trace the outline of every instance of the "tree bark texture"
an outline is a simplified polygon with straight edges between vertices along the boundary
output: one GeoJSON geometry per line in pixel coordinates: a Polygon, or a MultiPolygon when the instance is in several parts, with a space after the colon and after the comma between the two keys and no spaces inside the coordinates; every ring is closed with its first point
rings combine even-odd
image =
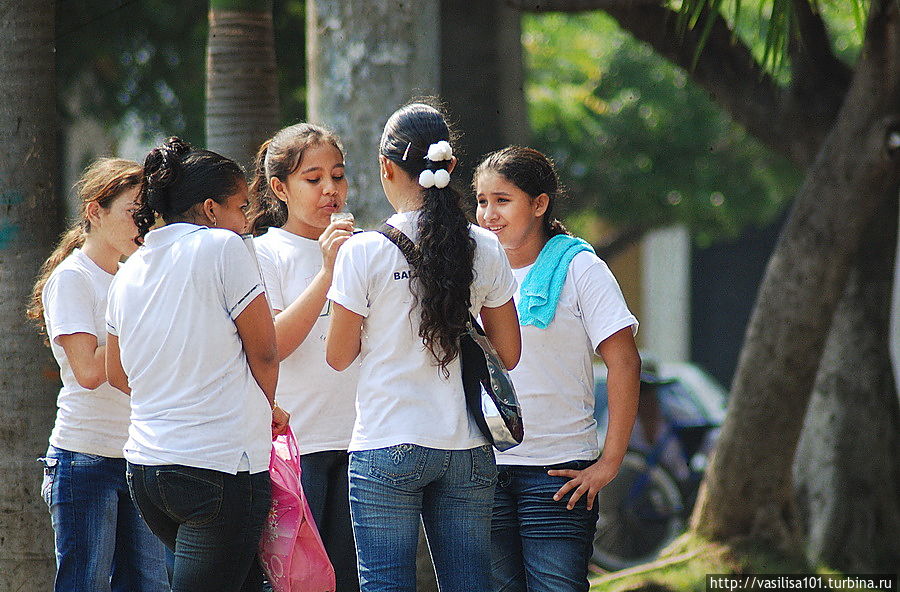
{"type": "Polygon", "coordinates": [[[846,98],[816,161],[809,169],[768,266],[748,328],[732,389],[728,413],[692,519],[692,528],[716,540],[748,535],[772,541],[786,548],[796,546],[799,536],[792,493],[791,467],[812,388],[832,320],[869,222],[886,195],[896,199],[900,168],[897,151],[888,151],[886,140],[900,120],[900,7],[892,0],[873,1],[864,46],[846,98]]]}
{"type": "Polygon", "coordinates": [[[440,74],[439,51],[439,0],[308,0],[307,5],[307,60],[309,120],[314,123],[323,124],[338,133],[344,144],[349,184],[348,209],[354,213],[359,224],[369,226],[392,212],[379,183],[378,148],[384,124],[393,111],[417,95],[432,94],[438,89],[440,74]]]}
{"type": "Polygon", "coordinates": [[[54,28],[54,1],[36,0],[24,8],[19,1],[0,0],[0,126],[5,140],[0,145],[0,326],[4,335],[0,342],[0,535],[0,590],[50,590],[53,582],[53,538],[47,507],[40,498],[41,471],[34,459],[43,455],[52,426],[59,383],[56,365],[33,326],[26,321],[24,312],[35,277],[59,230],[53,183],[56,175],[56,141],[54,28]]]}
{"type": "Polygon", "coordinates": [[[272,16],[272,0],[213,0],[210,5],[207,55],[206,108],[206,131],[208,148],[238,162],[250,172],[258,146],[277,130],[279,110],[272,16]]]}
{"type": "Polygon", "coordinates": [[[528,144],[530,129],[524,91],[524,75],[521,33],[521,13],[508,7],[501,0],[485,0],[475,3],[465,0],[441,0],[441,70],[440,93],[461,136],[454,147],[454,153],[460,160],[453,174],[453,181],[465,196],[471,194],[472,171],[485,154],[511,144],[528,144]]]}
{"type": "Polygon", "coordinates": [[[794,475],[801,529],[805,537],[810,565],[824,564],[846,572],[877,573],[896,573],[900,565],[900,439],[900,409],[890,361],[888,327],[897,233],[897,194],[887,198],[866,232],[866,238],[854,262],[843,297],[835,315],[819,369],[794,462],[794,475]]]}

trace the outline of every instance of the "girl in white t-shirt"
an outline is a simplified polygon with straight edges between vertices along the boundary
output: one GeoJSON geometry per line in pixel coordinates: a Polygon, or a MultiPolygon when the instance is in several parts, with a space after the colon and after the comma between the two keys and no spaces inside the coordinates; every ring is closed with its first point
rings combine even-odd
{"type": "Polygon", "coordinates": [[[494,233],[503,245],[519,284],[516,300],[522,334],[522,358],[512,374],[522,411],[526,439],[518,446],[497,455],[499,475],[492,525],[492,575],[494,591],[588,591],[587,570],[597,518],[596,498],[598,491],[615,477],[624,456],[634,421],[638,398],[640,361],[633,337],[638,322],[628,309],[613,275],[586,242],[570,235],[551,212],[561,189],[553,163],[537,150],[513,146],[488,155],[477,168],[474,177],[478,224],[494,233]],[[595,354],[601,355],[609,370],[609,427],[601,457],[595,422],[592,362],[595,354]]]}
{"type": "Polygon", "coordinates": [[[254,243],[270,304],[274,313],[281,375],[276,393],[280,405],[291,414],[291,424],[302,454],[302,486],[336,574],[337,592],[358,591],[356,560],[348,497],[348,446],[355,416],[357,366],[340,374],[325,362],[325,336],[332,307],[325,297],[331,281],[337,250],[352,233],[351,220],[330,222],[330,215],[343,209],[347,196],[344,157],[339,139],[331,132],[313,124],[301,123],[282,129],[262,145],[256,159],[256,174],[249,190],[255,201],[250,217],[254,243]]]}
{"type": "Polygon", "coordinates": [[[196,149],[175,137],[149,153],[145,162],[144,199],[135,217],[144,245],[124,263],[110,288],[106,319],[108,334],[106,365],[110,383],[131,396],[131,424],[125,448],[130,491],[150,528],[175,552],[172,591],[260,590],[263,578],[255,559],[263,523],[270,510],[269,459],[272,435],[285,429],[289,416],[274,403],[278,369],[274,328],[255,260],[238,234],[247,226],[248,189],[242,169],[236,163],[213,152],[196,149]],[[166,224],[150,231],[158,213],[166,224]]]}
{"type": "Polygon", "coordinates": [[[28,315],[45,330],[54,356],[59,365],[62,385],[57,401],[58,409],[47,455],[41,460],[45,466],[42,493],[49,506],[54,530],[57,568],[55,591],[82,590],[157,591],[169,590],[162,545],[145,524],[128,494],[123,453],[129,422],[129,398],[108,384],[105,369],[106,331],[104,319],[108,289],[123,257],[137,250],[137,231],[132,214],[137,205],[143,171],[136,162],[118,159],[100,159],[85,170],[77,186],[82,206],[78,222],[63,235],[58,245],[44,265],[34,289],[28,315]]]}
{"type": "Polygon", "coordinates": [[[486,231],[468,224],[461,207],[461,195],[447,184],[455,164],[447,124],[436,108],[418,102],[401,108],[388,119],[380,143],[381,182],[388,200],[398,213],[386,222],[407,235],[416,245],[416,256],[410,262],[388,238],[374,231],[352,236],[339,251],[329,298],[335,303],[325,353],[330,366],[342,370],[361,357],[356,420],[350,444],[350,500],[362,591],[414,591],[418,524],[423,521],[441,590],[445,592],[478,592],[489,588],[489,529],[496,473],[492,451],[467,411],[461,378],[458,337],[464,331],[469,313],[481,315],[484,327],[506,366],[513,367],[519,356],[519,334],[512,297],[515,287],[509,265],[498,241],[486,231]]]}

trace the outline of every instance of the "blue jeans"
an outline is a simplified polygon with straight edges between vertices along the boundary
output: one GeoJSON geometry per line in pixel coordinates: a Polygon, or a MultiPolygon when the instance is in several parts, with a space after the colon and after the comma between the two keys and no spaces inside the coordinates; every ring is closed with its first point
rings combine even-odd
{"type": "Polygon", "coordinates": [[[301,457],[301,472],[302,487],[327,552],[335,570],[336,578],[336,592],[358,592],[359,586],[354,539],[350,515],[348,484],[348,454],[346,450],[334,450],[307,454],[301,457]]]}
{"type": "Polygon", "coordinates": [[[49,507],[55,538],[56,569],[55,590],[70,592],[86,591],[91,592],[116,591],[160,592],[169,590],[164,557],[164,547],[145,524],[129,496],[125,475],[126,460],[70,451],[50,447],[46,457],[40,459],[45,468],[42,494],[49,507]]]}
{"type": "Polygon", "coordinates": [[[270,484],[268,472],[230,474],[218,471],[178,465],[147,466],[128,463],[128,483],[133,497],[149,527],[175,553],[172,592],[200,592],[257,591],[261,589],[263,576],[255,557],[264,521],[270,509],[270,484]]]}
{"type": "Polygon", "coordinates": [[[553,501],[553,495],[570,479],[563,477],[552,477],[547,474],[548,469],[583,469],[596,461],[575,461],[549,467],[499,466],[491,531],[493,592],[586,592],[589,588],[587,572],[598,515],[598,506],[596,501],[591,511],[587,510],[585,498],[581,498],[572,510],[567,510],[566,505],[571,492],[559,501],[553,501]]]}
{"type": "Polygon", "coordinates": [[[416,553],[420,518],[423,522],[441,592],[486,592],[490,586],[490,518],[496,474],[493,454],[489,446],[463,450],[437,450],[410,444],[401,444],[387,448],[351,452],[349,469],[351,510],[356,541],[361,591],[366,592],[415,592],[416,553]]]}

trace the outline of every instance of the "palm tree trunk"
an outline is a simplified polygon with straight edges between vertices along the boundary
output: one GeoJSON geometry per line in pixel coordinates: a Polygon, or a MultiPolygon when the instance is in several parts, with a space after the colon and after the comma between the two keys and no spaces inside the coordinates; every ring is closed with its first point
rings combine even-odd
{"type": "Polygon", "coordinates": [[[40,499],[41,472],[34,459],[44,453],[52,425],[59,382],[55,364],[48,350],[23,314],[37,272],[59,230],[53,182],[56,176],[56,125],[54,75],[54,1],[40,0],[31,1],[26,9],[16,0],[0,0],[0,128],[5,136],[0,149],[0,324],[3,334],[0,344],[0,590],[51,590],[53,579],[53,540],[47,508],[40,499]]]}
{"type": "Polygon", "coordinates": [[[258,145],[277,129],[279,112],[272,16],[272,0],[211,0],[209,16],[209,36],[207,52],[206,119],[207,148],[235,160],[250,170],[258,145]]]}

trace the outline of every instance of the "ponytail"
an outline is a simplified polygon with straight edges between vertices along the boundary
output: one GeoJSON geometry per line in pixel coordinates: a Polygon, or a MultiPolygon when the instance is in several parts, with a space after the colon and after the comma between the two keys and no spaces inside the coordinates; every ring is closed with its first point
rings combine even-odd
{"type": "Polygon", "coordinates": [[[286,204],[275,196],[269,184],[266,172],[266,160],[269,146],[273,139],[267,139],[260,147],[255,158],[254,175],[249,188],[249,193],[252,205],[248,214],[249,224],[249,230],[255,237],[263,234],[271,227],[281,227],[286,223],[288,214],[286,204]]]}
{"type": "Polygon", "coordinates": [[[380,152],[414,179],[427,180],[423,189],[423,205],[418,221],[417,257],[410,263],[414,280],[410,286],[421,314],[419,335],[445,376],[449,376],[448,365],[459,356],[459,338],[465,331],[469,315],[475,246],[464,211],[462,195],[450,185],[436,182],[440,170],[445,181],[451,162],[451,156],[437,157],[445,160],[431,160],[428,148],[439,142],[451,142],[451,132],[443,116],[435,107],[422,103],[412,103],[396,111],[387,122],[381,139],[380,152]],[[427,169],[434,174],[421,176],[427,169]]]}
{"type": "Polygon", "coordinates": [[[30,297],[26,315],[38,327],[39,333],[46,336],[46,330],[42,294],[49,277],[59,264],[84,244],[86,237],[91,230],[91,226],[86,214],[87,203],[96,202],[104,209],[108,208],[117,197],[127,190],[140,185],[142,181],[142,169],[137,163],[123,159],[111,158],[102,158],[91,164],[83,173],[76,186],[81,203],[80,215],[78,221],[62,234],[59,241],[51,254],[41,267],[30,297]]]}

